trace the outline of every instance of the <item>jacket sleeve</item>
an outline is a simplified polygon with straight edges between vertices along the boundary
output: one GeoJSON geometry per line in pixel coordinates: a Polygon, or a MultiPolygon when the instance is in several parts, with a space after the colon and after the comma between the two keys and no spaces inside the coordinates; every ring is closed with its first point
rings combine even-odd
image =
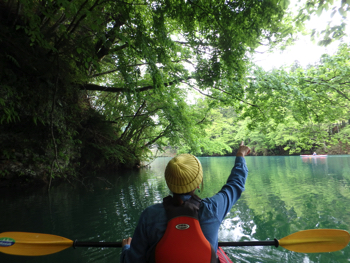
{"type": "Polygon", "coordinates": [[[146,256],[148,248],[147,234],[145,230],[144,217],[145,217],[146,209],[141,215],[137,226],[135,230],[132,238],[131,245],[126,245],[122,248],[122,252],[120,258],[120,262],[123,263],[129,263],[146,262],[146,256]]]}
{"type": "Polygon", "coordinates": [[[166,228],[167,222],[166,214],[162,204],[151,205],[153,206],[148,207],[141,213],[139,221],[135,229],[130,246],[128,245],[124,246],[120,258],[120,263],[142,263],[146,262],[151,256],[152,252],[154,248],[158,242],[162,237],[164,233],[166,228]]]}

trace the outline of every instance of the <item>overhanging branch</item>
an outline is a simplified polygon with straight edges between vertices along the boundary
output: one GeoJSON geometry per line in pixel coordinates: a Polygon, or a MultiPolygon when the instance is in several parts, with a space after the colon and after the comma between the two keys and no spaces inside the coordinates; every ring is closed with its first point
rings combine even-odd
{"type": "MultiPolygon", "coordinates": [[[[111,70],[95,74],[91,75],[91,78],[98,77],[104,75],[105,75],[119,71],[121,70],[117,68],[112,70],[111,70]]],[[[133,67],[149,65],[151,63],[140,63],[138,64],[132,64],[125,66],[128,67],[133,67]]],[[[170,61],[173,63],[186,62],[192,65],[193,65],[193,63],[187,59],[182,59],[180,60],[174,61],[170,61]]]]}
{"type": "MultiPolygon", "coordinates": [[[[131,90],[130,88],[124,87],[110,87],[102,86],[95,84],[88,83],[88,84],[83,85],[79,88],[82,90],[102,91],[111,92],[130,92],[131,90]]],[[[163,83],[163,84],[165,87],[170,86],[177,83],[187,80],[192,79],[192,77],[188,77],[186,78],[182,78],[174,80],[169,82],[163,83]]],[[[141,87],[134,89],[134,91],[139,92],[141,92],[154,89],[154,85],[151,85],[147,86],[141,87]]]]}
{"type": "MultiPolygon", "coordinates": [[[[99,91],[114,92],[116,93],[121,92],[128,92],[132,91],[128,88],[124,87],[111,87],[101,86],[94,84],[84,84],[86,85],[82,85],[80,89],[83,90],[99,91]]],[[[140,92],[152,89],[155,87],[152,85],[149,86],[147,86],[135,89],[136,92],[140,92]]]]}

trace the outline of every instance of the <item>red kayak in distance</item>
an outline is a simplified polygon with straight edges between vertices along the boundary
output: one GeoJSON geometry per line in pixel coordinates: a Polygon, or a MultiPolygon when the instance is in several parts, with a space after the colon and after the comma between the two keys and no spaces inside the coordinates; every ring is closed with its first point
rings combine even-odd
{"type": "Polygon", "coordinates": [[[329,155],[299,155],[302,157],[326,157],[329,155]]]}

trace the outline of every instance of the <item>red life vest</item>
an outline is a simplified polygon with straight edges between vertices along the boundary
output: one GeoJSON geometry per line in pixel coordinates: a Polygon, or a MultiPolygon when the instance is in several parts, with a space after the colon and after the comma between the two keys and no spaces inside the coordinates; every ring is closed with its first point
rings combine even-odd
{"type": "Polygon", "coordinates": [[[179,206],[174,205],[172,197],[169,196],[163,199],[163,204],[167,214],[168,222],[165,233],[156,246],[155,251],[155,262],[158,263],[207,263],[217,263],[218,261],[216,254],[213,248],[202,232],[198,218],[198,213],[201,200],[198,196],[194,196],[179,206]]]}

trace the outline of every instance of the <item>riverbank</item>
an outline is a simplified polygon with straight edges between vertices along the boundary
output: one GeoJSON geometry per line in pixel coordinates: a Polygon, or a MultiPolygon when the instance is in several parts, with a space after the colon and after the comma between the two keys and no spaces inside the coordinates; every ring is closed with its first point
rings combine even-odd
{"type": "MultiPolygon", "coordinates": [[[[330,145],[326,147],[320,147],[310,151],[302,151],[296,154],[290,155],[288,151],[283,150],[283,147],[278,148],[273,150],[256,151],[253,145],[250,155],[253,156],[298,156],[303,154],[307,155],[308,154],[313,154],[314,151],[318,154],[335,155],[345,155],[350,154],[350,144],[341,142],[335,145],[330,145]]],[[[175,157],[177,154],[176,150],[170,147],[166,147],[162,152],[156,149],[152,149],[151,151],[154,156],[161,157],[175,157]]],[[[224,155],[196,155],[199,156],[213,157],[216,156],[235,156],[237,150],[233,149],[232,152],[224,155]]]]}
{"type": "MultiPolygon", "coordinates": [[[[80,171],[80,174],[76,173],[76,175],[68,177],[63,176],[54,178],[50,180],[50,176],[40,176],[42,177],[35,176],[29,173],[24,175],[20,173],[16,174],[14,173],[0,177],[0,189],[11,188],[25,188],[33,186],[36,187],[41,187],[49,189],[51,187],[59,184],[66,183],[73,185],[80,184],[85,186],[89,190],[93,189],[96,181],[106,180],[102,177],[98,175],[112,172],[118,174],[123,170],[132,171],[138,170],[146,167],[149,168],[148,165],[142,165],[142,163],[132,168],[108,169],[98,168],[100,169],[94,169],[93,172],[88,170],[84,172],[80,171]]],[[[333,155],[346,155],[350,154],[350,145],[346,143],[340,143],[329,147],[315,149],[318,155],[322,154],[333,155]]],[[[251,156],[294,156],[288,154],[288,151],[259,151],[261,152],[254,151],[254,146],[252,149],[251,156]]],[[[157,157],[173,157],[177,155],[176,149],[168,147],[161,151],[154,149],[151,150],[153,155],[157,157]]],[[[232,153],[224,155],[218,155],[206,156],[204,157],[235,156],[235,149],[232,153]]],[[[298,156],[301,154],[312,154],[314,151],[301,151],[303,152],[293,155],[298,156]]]]}

